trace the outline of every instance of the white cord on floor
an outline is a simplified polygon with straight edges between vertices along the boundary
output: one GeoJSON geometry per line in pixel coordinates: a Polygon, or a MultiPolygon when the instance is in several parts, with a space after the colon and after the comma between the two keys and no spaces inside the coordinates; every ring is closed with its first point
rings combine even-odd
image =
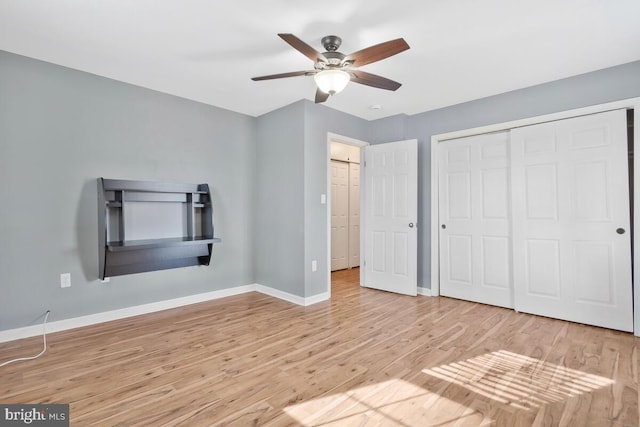
{"type": "Polygon", "coordinates": [[[46,342],[46,323],[48,319],[49,313],[50,315],[50,310],[47,310],[44,320],[43,325],[43,350],[38,354],[34,356],[18,358],[4,362],[0,364],[0,368],[14,362],[31,360],[35,359],[39,357],[43,354],[45,353],[47,347],[46,342]]]}

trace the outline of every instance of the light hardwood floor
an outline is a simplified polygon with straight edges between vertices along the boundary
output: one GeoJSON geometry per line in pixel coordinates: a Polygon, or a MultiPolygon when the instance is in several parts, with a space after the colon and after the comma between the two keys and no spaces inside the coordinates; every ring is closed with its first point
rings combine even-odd
{"type": "MultiPolygon", "coordinates": [[[[408,297],[358,287],[358,269],[333,273],[332,300],[304,308],[256,292],[161,312],[49,335],[49,351],[38,360],[0,367],[0,403],[70,403],[72,426],[206,426],[210,425],[459,426],[493,425],[502,426],[638,426],[638,340],[630,334],[529,315],[504,309],[445,298],[408,297]]],[[[40,352],[40,337],[0,344],[0,361],[40,352]]]]}

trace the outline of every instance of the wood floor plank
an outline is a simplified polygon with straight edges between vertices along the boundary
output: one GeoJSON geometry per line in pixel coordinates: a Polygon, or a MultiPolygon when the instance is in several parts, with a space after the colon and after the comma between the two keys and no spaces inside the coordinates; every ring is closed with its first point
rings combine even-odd
{"type": "MultiPolygon", "coordinates": [[[[322,426],[611,426],[639,426],[638,339],[625,333],[546,318],[481,304],[440,297],[409,297],[359,287],[359,269],[332,273],[332,300],[304,308],[256,292],[48,335],[49,349],[40,359],[0,367],[0,403],[70,403],[72,426],[210,426],[215,425],[322,426]]],[[[0,344],[0,361],[38,352],[42,345],[39,337],[0,344]]]]}

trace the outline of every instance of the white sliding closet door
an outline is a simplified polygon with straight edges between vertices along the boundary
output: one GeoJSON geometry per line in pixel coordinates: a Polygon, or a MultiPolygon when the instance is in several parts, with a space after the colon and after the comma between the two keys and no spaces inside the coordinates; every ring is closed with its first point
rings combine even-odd
{"type": "Polygon", "coordinates": [[[499,132],[446,141],[440,144],[439,176],[440,260],[440,291],[442,295],[505,307],[513,307],[511,268],[509,164],[509,132],[499,132]]]}
{"type": "Polygon", "coordinates": [[[531,313],[626,331],[633,331],[627,144],[625,110],[604,113],[513,129],[511,133],[511,176],[513,211],[513,266],[516,310],[531,313]]]}
{"type": "Polygon", "coordinates": [[[345,162],[332,160],[331,163],[331,262],[331,271],[349,268],[349,164],[345,162]]]}

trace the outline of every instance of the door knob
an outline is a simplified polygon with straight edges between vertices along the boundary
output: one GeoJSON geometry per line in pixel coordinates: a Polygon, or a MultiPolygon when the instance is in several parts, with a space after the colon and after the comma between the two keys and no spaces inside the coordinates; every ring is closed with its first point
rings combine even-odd
{"type": "Polygon", "coordinates": [[[625,233],[625,229],[623,228],[617,228],[616,232],[619,234],[623,234],[625,233]]]}
{"type": "Polygon", "coordinates": [[[414,224],[415,223],[411,222],[408,224],[409,228],[413,228],[414,226],[414,224]]]}
{"type": "Polygon", "coordinates": [[[442,229],[446,229],[446,225],[444,224],[442,224],[441,227],[442,229]]]}

